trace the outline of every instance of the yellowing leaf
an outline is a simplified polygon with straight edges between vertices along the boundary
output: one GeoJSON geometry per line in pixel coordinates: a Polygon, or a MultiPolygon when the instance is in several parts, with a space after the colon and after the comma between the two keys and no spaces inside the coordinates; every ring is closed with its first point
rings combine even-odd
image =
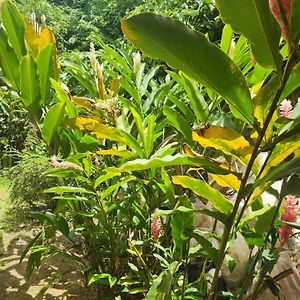
{"type": "Polygon", "coordinates": [[[262,177],[266,175],[272,167],[274,167],[278,165],[284,161],[289,155],[293,153],[300,148],[300,134],[297,134],[277,144],[274,149],[263,172],[262,177]]]}
{"type": "MultiPolygon", "coordinates": [[[[214,148],[223,152],[226,154],[236,157],[239,161],[245,165],[249,163],[250,158],[253,151],[253,148],[247,140],[242,136],[238,133],[234,131],[229,129],[216,126],[210,126],[209,128],[201,130],[198,134],[195,130],[193,133],[193,140],[197,142],[204,147],[209,147],[214,148]]],[[[253,171],[257,174],[259,167],[258,162],[256,162],[253,167],[253,171]]]]}
{"type": "Polygon", "coordinates": [[[73,96],[72,99],[72,100],[77,106],[86,110],[86,111],[91,112],[93,110],[93,106],[92,106],[91,102],[95,100],[92,99],[89,99],[89,98],[73,96]]]}
{"type": "Polygon", "coordinates": [[[236,176],[232,174],[224,175],[210,174],[212,177],[217,183],[218,184],[223,187],[229,187],[234,189],[237,191],[239,190],[240,186],[240,181],[236,176]]]}
{"type": "Polygon", "coordinates": [[[185,188],[187,188],[191,190],[196,194],[206,199],[219,211],[228,215],[232,212],[233,206],[231,202],[223,195],[218,191],[209,186],[206,182],[187,176],[174,176],[173,175],[172,180],[174,184],[180,185],[185,188]]]}
{"type": "Polygon", "coordinates": [[[105,155],[118,156],[127,159],[133,157],[134,155],[133,153],[127,150],[110,149],[108,150],[100,150],[95,152],[99,155],[105,155]]]}

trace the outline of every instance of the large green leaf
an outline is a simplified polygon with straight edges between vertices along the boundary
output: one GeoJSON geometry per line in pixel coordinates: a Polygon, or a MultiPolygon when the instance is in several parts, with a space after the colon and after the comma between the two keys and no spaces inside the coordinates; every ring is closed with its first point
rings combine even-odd
{"type": "Polygon", "coordinates": [[[39,53],[37,59],[38,69],[40,80],[41,99],[41,103],[44,104],[48,102],[50,97],[50,77],[54,77],[54,59],[53,46],[54,45],[50,44],[49,45],[43,48],[39,53]]]}
{"type": "Polygon", "coordinates": [[[59,102],[51,107],[47,113],[44,120],[43,125],[42,131],[42,135],[45,141],[49,144],[50,144],[58,128],[62,122],[64,118],[64,114],[66,102],[59,102]]]}
{"type": "Polygon", "coordinates": [[[172,67],[179,69],[189,76],[219,93],[228,103],[231,107],[235,115],[245,121],[252,124],[254,120],[252,113],[253,110],[249,92],[244,78],[241,72],[232,60],[220,49],[208,41],[205,36],[195,31],[188,28],[181,23],[170,18],[147,13],[134,16],[128,19],[122,21],[121,26],[126,37],[133,42],[135,46],[142,49],[146,55],[164,60],[172,67]]]}
{"type": "Polygon", "coordinates": [[[185,243],[191,238],[186,234],[194,230],[194,224],[195,212],[191,209],[193,208],[191,203],[187,196],[182,196],[178,202],[178,206],[181,207],[187,208],[190,210],[180,211],[178,210],[172,215],[170,224],[172,229],[172,236],[174,241],[175,247],[179,253],[181,258],[183,258],[184,248],[185,243]]]}
{"type": "Polygon", "coordinates": [[[300,1],[295,0],[293,1],[292,2],[292,9],[291,24],[290,28],[291,32],[291,38],[294,44],[296,45],[299,43],[300,33],[300,1]]]}
{"type": "Polygon", "coordinates": [[[31,110],[35,110],[39,105],[40,99],[40,95],[39,78],[37,70],[37,64],[34,58],[29,55],[27,55],[22,58],[20,66],[21,81],[20,82],[21,97],[23,102],[25,106],[31,110]]]}
{"type": "Polygon", "coordinates": [[[20,12],[14,4],[10,1],[5,0],[2,4],[1,10],[2,14],[2,21],[6,30],[9,40],[16,53],[19,60],[26,54],[25,39],[25,24],[22,16],[20,12]]]}
{"type": "Polygon", "coordinates": [[[8,81],[12,86],[12,87],[18,91],[19,89],[20,84],[20,80],[19,61],[16,54],[12,48],[9,44],[8,39],[6,33],[2,27],[0,27],[0,64],[4,75],[8,81]]]}
{"type": "Polygon", "coordinates": [[[181,132],[187,143],[191,146],[194,144],[192,136],[192,130],[190,125],[188,121],[184,118],[178,112],[172,108],[166,106],[163,108],[163,112],[164,114],[174,127],[180,132],[181,132]]]}
{"type": "Polygon", "coordinates": [[[214,207],[216,209],[219,211],[228,215],[232,212],[233,206],[231,202],[224,196],[218,191],[209,186],[206,182],[187,176],[174,176],[172,177],[174,185],[175,184],[180,185],[191,190],[197,195],[202,197],[208,200],[214,207]]]}
{"type": "Polygon", "coordinates": [[[170,155],[167,155],[163,157],[155,157],[148,159],[137,159],[126,163],[117,169],[123,172],[129,172],[143,170],[153,168],[159,168],[167,166],[185,165],[189,165],[201,167],[211,173],[224,174],[228,174],[229,170],[221,167],[221,165],[214,161],[210,159],[203,156],[193,157],[181,154],[178,154],[174,156],[170,155]]]}
{"type": "Polygon", "coordinates": [[[248,39],[257,62],[264,67],[271,68],[277,70],[281,70],[281,57],[279,53],[280,27],[271,13],[268,0],[216,0],[216,3],[221,15],[223,22],[227,24],[230,24],[234,31],[243,35],[248,39]]]}

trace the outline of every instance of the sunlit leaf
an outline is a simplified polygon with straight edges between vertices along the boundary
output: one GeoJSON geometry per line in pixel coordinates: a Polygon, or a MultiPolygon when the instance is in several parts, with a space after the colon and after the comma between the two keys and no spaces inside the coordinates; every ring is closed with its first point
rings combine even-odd
{"type": "MultiPolygon", "coordinates": [[[[198,142],[201,146],[214,148],[220,150],[226,154],[236,157],[239,161],[245,165],[247,165],[253,152],[253,148],[247,140],[243,136],[238,133],[234,131],[229,129],[216,126],[210,126],[209,128],[201,130],[198,134],[195,130],[193,133],[193,139],[198,142]]],[[[257,173],[259,167],[257,161],[253,168],[253,172],[257,173]]]]}
{"type": "Polygon", "coordinates": [[[24,21],[22,15],[15,5],[10,1],[4,0],[2,4],[1,9],[2,21],[8,36],[10,43],[14,49],[16,53],[19,60],[26,54],[25,39],[25,26],[24,21]]]}
{"type": "Polygon", "coordinates": [[[187,176],[173,176],[172,179],[174,184],[180,185],[185,188],[187,188],[194,192],[197,195],[202,197],[206,199],[219,211],[224,213],[228,215],[232,212],[233,206],[231,202],[224,196],[218,191],[209,186],[206,182],[187,176]]]}
{"type": "Polygon", "coordinates": [[[19,61],[15,52],[8,42],[8,39],[6,33],[2,27],[0,27],[0,64],[4,75],[9,83],[11,84],[14,89],[18,91],[20,87],[20,80],[19,61]]]}
{"type": "Polygon", "coordinates": [[[125,172],[129,172],[148,169],[153,168],[157,168],[169,166],[184,165],[191,165],[201,167],[211,173],[222,174],[226,174],[230,173],[229,169],[223,168],[215,161],[211,159],[207,158],[203,156],[197,157],[191,157],[187,155],[178,154],[173,156],[171,155],[167,155],[163,157],[156,157],[148,159],[137,159],[126,163],[119,168],[120,171],[125,172]]]}
{"type": "Polygon", "coordinates": [[[42,136],[47,143],[50,144],[53,138],[55,133],[56,133],[64,118],[65,104],[66,106],[65,102],[59,102],[51,107],[47,113],[44,120],[43,125],[42,132],[42,136]]]}
{"type": "Polygon", "coordinates": [[[269,6],[269,1],[245,0],[216,0],[216,4],[220,12],[223,23],[230,24],[234,31],[243,35],[248,39],[252,49],[252,51],[258,63],[264,67],[268,68],[272,68],[276,70],[281,70],[281,57],[279,53],[280,27],[271,13],[269,6]]]}
{"type": "Polygon", "coordinates": [[[222,175],[214,174],[210,174],[211,176],[217,183],[218,184],[223,187],[229,187],[234,189],[237,191],[238,191],[240,187],[240,183],[241,183],[237,176],[233,175],[235,174],[222,175]]]}
{"type": "Polygon", "coordinates": [[[133,42],[135,46],[142,49],[146,55],[164,60],[172,67],[179,69],[192,78],[219,93],[230,105],[234,115],[251,124],[254,122],[252,111],[253,111],[248,88],[244,78],[238,68],[230,58],[221,50],[207,40],[205,36],[188,28],[181,23],[172,19],[148,13],[137,15],[122,21],[121,26],[126,37],[133,42]]]}

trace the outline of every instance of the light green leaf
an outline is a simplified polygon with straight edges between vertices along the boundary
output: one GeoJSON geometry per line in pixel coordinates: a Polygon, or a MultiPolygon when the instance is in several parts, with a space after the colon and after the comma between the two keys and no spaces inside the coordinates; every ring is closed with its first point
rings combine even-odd
{"type": "Polygon", "coordinates": [[[54,77],[54,59],[53,46],[54,45],[50,44],[49,45],[43,48],[39,53],[37,59],[38,71],[40,79],[41,100],[41,104],[45,104],[49,102],[50,98],[50,77],[54,77]]]}
{"type": "Polygon", "coordinates": [[[60,186],[51,188],[45,190],[44,193],[75,193],[92,194],[96,194],[93,191],[85,189],[85,188],[78,187],[66,186],[60,186]]]}
{"type": "Polygon", "coordinates": [[[223,23],[230,24],[234,31],[243,35],[248,39],[257,62],[264,67],[268,68],[272,68],[279,71],[281,70],[282,59],[279,53],[280,27],[271,13],[269,6],[269,1],[263,0],[216,0],[216,4],[220,12],[223,23]]]}
{"type": "Polygon", "coordinates": [[[55,91],[57,95],[57,102],[65,102],[66,104],[66,112],[69,116],[71,118],[75,118],[77,115],[77,111],[75,106],[70,99],[68,95],[59,82],[58,82],[52,78],[50,78],[51,84],[55,91]]]}
{"type": "Polygon", "coordinates": [[[8,36],[10,42],[16,53],[19,60],[26,54],[25,39],[25,24],[22,15],[15,5],[10,1],[5,0],[2,4],[1,9],[2,17],[2,21],[8,36]]]}
{"type": "Polygon", "coordinates": [[[196,194],[206,199],[211,202],[212,205],[219,211],[228,215],[232,212],[233,206],[231,202],[224,196],[218,191],[209,186],[206,182],[187,176],[173,176],[172,179],[174,184],[180,185],[185,188],[187,188],[191,190],[196,194]]]}
{"type": "Polygon", "coordinates": [[[252,113],[253,109],[248,88],[244,78],[241,72],[232,60],[221,50],[207,40],[205,36],[195,31],[188,28],[181,23],[170,18],[147,13],[134,16],[121,22],[122,29],[126,37],[133,42],[135,46],[142,49],[146,55],[164,60],[172,67],[180,70],[197,81],[212,89],[224,97],[233,110],[235,115],[248,123],[253,124],[254,120],[252,113]]]}
{"type": "Polygon", "coordinates": [[[51,107],[47,113],[44,120],[42,130],[42,136],[47,143],[48,144],[50,144],[54,136],[62,122],[64,118],[64,114],[66,102],[59,102],[51,107]]]}
{"type": "Polygon", "coordinates": [[[138,171],[153,168],[158,168],[168,166],[185,165],[189,165],[201,167],[211,173],[222,174],[226,174],[230,173],[228,169],[223,168],[220,164],[210,159],[203,156],[193,157],[181,154],[173,155],[168,155],[161,157],[155,157],[148,159],[137,159],[126,163],[117,169],[123,172],[127,172],[138,171]]]}
{"type": "Polygon", "coordinates": [[[281,100],[285,99],[287,97],[300,86],[300,63],[298,63],[293,69],[285,86],[281,96],[281,100]]]}
{"type": "Polygon", "coordinates": [[[35,110],[39,105],[40,100],[40,96],[39,77],[37,71],[37,65],[35,59],[31,56],[27,55],[22,58],[20,66],[20,70],[21,80],[20,84],[21,96],[23,102],[26,107],[35,110]]]}
{"type": "Polygon", "coordinates": [[[9,45],[8,40],[6,33],[2,27],[0,27],[0,64],[4,75],[8,81],[12,86],[15,90],[19,91],[20,83],[20,78],[19,61],[16,54],[11,46],[9,45]]]}

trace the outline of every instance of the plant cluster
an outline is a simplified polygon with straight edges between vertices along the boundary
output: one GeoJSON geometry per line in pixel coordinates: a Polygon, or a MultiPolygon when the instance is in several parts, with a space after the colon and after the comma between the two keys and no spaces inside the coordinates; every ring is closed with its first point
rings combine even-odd
{"type": "Polygon", "coordinates": [[[2,26],[0,30],[0,62],[6,82],[19,96],[37,133],[47,144],[53,167],[45,174],[62,179],[62,185],[46,189],[46,193],[55,194],[56,209],[52,212],[30,214],[44,223],[44,228],[29,244],[21,260],[28,254],[28,276],[49,255],[63,254],[76,261],[85,275],[89,284],[98,287],[99,299],[118,297],[122,299],[216,299],[221,296],[231,299],[256,299],[268,289],[277,297],[280,293],[280,279],[293,275],[290,268],[279,274],[273,274],[295,229],[300,229],[297,222],[299,186],[299,104],[286,99],[300,87],[299,39],[300,1],[253,1],[217,0],[216,4],[225,25],[219,46],[214,45],[202,34],[171,18],[150,13],[135,15],[122,21],[121,27],[127,39],[148,56],[165,61],[173,70],[157,65],[147,66],[139,52],[127,53],[115,49],[102,42],[99,52],[91,44],[89,55],[73,53],[66,57],[59,68],[54,37],[49,29],[33,30],[39,26],[25,21],[11,1],[5,0],[2,5],[2,26]],[[271,203],[264,202],[265,195],[272,195],[275,200],[271,203]],[[61,244],[56,238],[62,234],[67,243],[61,244]],[[281,186],[275,190],[274,183],[281,186]]]}

